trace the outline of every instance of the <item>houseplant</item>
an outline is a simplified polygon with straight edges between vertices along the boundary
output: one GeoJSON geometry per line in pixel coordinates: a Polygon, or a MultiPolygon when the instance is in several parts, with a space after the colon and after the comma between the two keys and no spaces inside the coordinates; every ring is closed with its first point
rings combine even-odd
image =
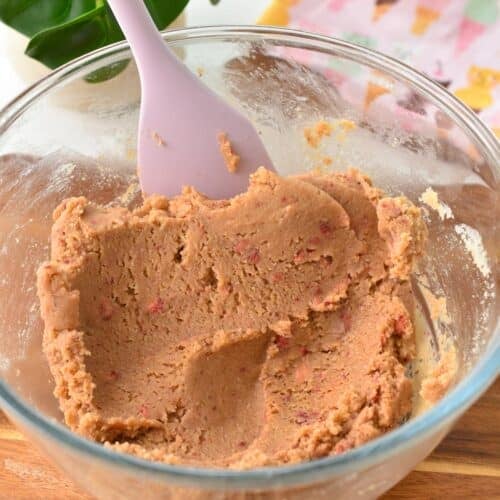
{"type": "MultiPolygon", "coordinates": [[[[94,50],[118,41],[123,40],[124,36],[105,0],[0,0],[0,20],[12,29],[7,37],[8,53],[13,67],[23,80],[29,83],[63,64],[94,50]]],[[[144,0],[158,29],[163,29],[173,25],[178,28],[186,23],[182,13],[189,0],[144,0]]],[[[88,82],[101,82],[109,79],[123,71],[127,65],[125,61],[103,69],[87,78],[88,82]]]]}

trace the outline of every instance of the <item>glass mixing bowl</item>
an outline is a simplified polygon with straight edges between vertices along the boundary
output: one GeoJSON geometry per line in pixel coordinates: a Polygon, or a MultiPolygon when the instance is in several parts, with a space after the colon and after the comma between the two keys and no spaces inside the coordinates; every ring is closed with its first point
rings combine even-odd
{"type": "Polygon", "coordinates": [[[241,472],[165,465],[114,452],[71,433],[61,422],[46,362],[41,353],[42,326],[39,317],[34,274],[40,262],[47,258],[52,209],[66,196],[83,195],[98,202],[132,205],[138,201],[135,180],[135,141],[139,101],[139,84],[133,64],[117,79],[101,84],[88,84],[83,78],[98,69],[130,57],[125,42],[92,53],[57,70],[23,93],[0,113],[0,218],[1,224],[0,405],[16,425],[81,486],[99,498],[311,498],[375,498],[400,480],[439,443],[459,416],[479,397],[498,374],[500,360],[497,282],[499,149],[498,142],[478,118],[441,86],[403,64],[375,52],[331,38],[289,30],[259,27],[210,27],[167,32],[164,39],[210,87],[254,120],[280,173],[289,174],[319,167],[326,155],[333,157],[333,171],[353,165],[368,173],[377,185],[394,194],[403,192],[418,205],[421,193],[431,186],[441,201],[441,215],[428,207],[426,217],[430,233],[429,250],[417,274],[433,293],[446,298],[448,319],[430,319],[426,329],[433,357],[440,358],[443,337],[456,347],[458,368],[454,386],[439,403],[385,436],[344,454],[297,465],[265,468],[241,472]],[[302,129],[321,119],[344,123],[319,150],[306,146],[302,129]]]}

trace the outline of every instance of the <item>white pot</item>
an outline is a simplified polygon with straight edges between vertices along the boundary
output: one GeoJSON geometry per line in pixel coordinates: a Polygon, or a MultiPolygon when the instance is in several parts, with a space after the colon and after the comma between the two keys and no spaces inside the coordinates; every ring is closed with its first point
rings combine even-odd
{"type": "MultiPolygon", "coordinates": [[[[82,79],[76,80],[54,96],[53,103],[61,106],[82,109],[87,109],[93,106],[94,100],[93,95],[97,91],[102,95],[109,94],[116,102],[116,94],[123,95],[126,100],[120,104],[131,103],[138,100],[140,93],[137,73],[134,64],[130,63],[120,74],[108,81],[96,83],[89,83],[82,79]]],[[[5,47],[5,56],[16,75],[25,85],[30,85],[48,74],[51,70],[36,60],[23,54],[28,43],[28,38],[12,29],[7,27],[5,47]]],[[[186,17],[183,11],[168,29],[186,27],[186,17]]],[[[176,50],[177,55],[183,59],[183,54],[176,50]]]]}

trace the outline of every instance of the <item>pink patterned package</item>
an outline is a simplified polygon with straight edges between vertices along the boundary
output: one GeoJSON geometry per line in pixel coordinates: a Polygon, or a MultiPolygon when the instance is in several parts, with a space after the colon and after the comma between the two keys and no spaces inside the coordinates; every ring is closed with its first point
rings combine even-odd
{"type": "MultiPolygon", "coordinates": [[[[422,71],[443,85],[475,111],[493,130],[500,138],[500,0],[274,0],[260,20],[261,24],[285,25],[295,28],[327,35],[356,43],[392,56],[422,71]]],[[[390,100],[383,82],[377,82],[377,74],[372,74],[364,87],[366,108],[376,105],[377,101],[390,100]]],[[[349,68],[340,66],[331,68],[329,76],[336,84],[344,95],[358,90],[349,89],[349,68]]],[[[416,111],[425,114],[425,109],[416,111]]]]}

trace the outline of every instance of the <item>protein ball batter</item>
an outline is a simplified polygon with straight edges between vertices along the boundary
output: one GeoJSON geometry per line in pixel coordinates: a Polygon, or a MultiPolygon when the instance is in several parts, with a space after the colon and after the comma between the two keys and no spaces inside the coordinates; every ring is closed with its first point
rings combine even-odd
{"type": "Polygon", "coordinates": [[[45,326],[44,347],[56,384],[56,394],[68,426],[80,434],[141,457],[168,462],[217,467],[248,468],[265,465],[291,463],[339,453],[363,443],[399,425],[411,409],[412,386],[404,371],[415,350],[411,314],[413,301],[408,280],[416,257],[422,253],[426,232],[419,210],[404,197],[388,198],[372,185],[369,179],[355,170],[327,175],[311,174],[283,179],[261,168],[252,176],[249,191],[230,200],[210,201],[190,187],[173,200],[152,196],[136,211],[92,205],[84,198],[69,198],[56,210],[52,236],[52,260],[39,269],[38,286],[45,326]]]}

